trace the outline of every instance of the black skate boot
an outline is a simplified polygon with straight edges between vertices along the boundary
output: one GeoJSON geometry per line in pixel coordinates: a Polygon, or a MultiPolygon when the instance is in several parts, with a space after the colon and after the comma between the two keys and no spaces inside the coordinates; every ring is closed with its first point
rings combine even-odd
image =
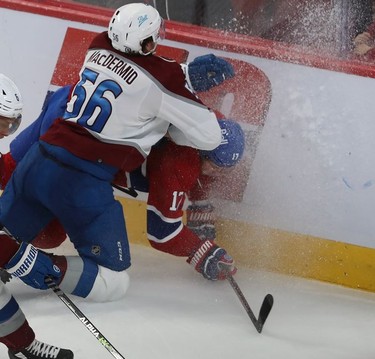
{"type": "Polygon", "coordinates": [[[69,359],[73,359],[74,357],[73,352],[69,350],[53,346],[39,341],[35,339],[28,347],[18,352],[14,352],[10,350],[8,352],[10,359],[69,359]]]}

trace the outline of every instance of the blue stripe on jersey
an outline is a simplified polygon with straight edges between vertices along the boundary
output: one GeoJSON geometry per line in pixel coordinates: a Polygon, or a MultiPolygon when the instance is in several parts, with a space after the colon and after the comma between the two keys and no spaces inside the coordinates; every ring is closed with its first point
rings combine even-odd
{"type": "Polygon", "coordinates": [[[8,320],[13,316],[14,316],[17,311],[19,310],[19,306],[13,296],[12,296],[8,303],[0,310],[0,323],[6,322],[8,320]]]}
{"type": "Polygon", "coordinates": [[[72,293],[74,295],[80,296],[85,298],[90,292],[93,286],[99,270],[97,264],[96,264],[92,261],[83,257],[82,257],[84,265],[82,274],[80,278],[76,287],[72,293]]]}
{"type": "Polygon", "coordinates": [[[181,231],[183,227],[183,222],[182,224],[181,218],[175,219],[169,219],[163,218],[157,213],[152,210],[148,209],[147,212],[147,228],[148,236],[149,240],[160,242],[165,242],[174,237],[181,231]]]}

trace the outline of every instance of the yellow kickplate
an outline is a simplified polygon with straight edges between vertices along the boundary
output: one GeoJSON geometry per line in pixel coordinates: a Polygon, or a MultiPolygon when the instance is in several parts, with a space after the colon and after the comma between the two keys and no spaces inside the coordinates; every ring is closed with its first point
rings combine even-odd
{"type": "MultiPolygon", "coordinates": [[[[359,289],[375,292],[375,250],[350,244],[260,226],[241,222],[218,219],[217,224],[217,243],[227,250],[232,255],[239,266],[243,266],[323,281],[359,289]]],[[[129,239],[131,243],[148,245],[146,230],[146,202],[118,197],[119,200],[123,205],[129,239]]]]}

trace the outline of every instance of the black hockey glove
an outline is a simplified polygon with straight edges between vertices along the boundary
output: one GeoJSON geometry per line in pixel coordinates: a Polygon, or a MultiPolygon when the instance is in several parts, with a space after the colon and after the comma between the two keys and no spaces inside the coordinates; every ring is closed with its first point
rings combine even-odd
{"type": "Polygon", "coordinates": [[[0,278],[1,280],[5,285],[8,281],[9,283],[11,278],[11,274],[9,274],[6,270],[2,269],[0,269],[0,278]]]}

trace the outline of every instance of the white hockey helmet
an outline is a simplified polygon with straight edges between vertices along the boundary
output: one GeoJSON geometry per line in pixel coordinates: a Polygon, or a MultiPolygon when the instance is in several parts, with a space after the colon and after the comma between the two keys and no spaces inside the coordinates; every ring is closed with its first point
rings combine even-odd
{"type": "Polygon", "coordinates": [[[164,38],[164,24],[163,20],[156,9],[152,6],[140,3],[131,3],[123,6],[117,9],[110,20],[108,30],[108,35],[114,48],[125,53],[132,53],[136,54],[147,55],[155,51],[158,40],[164,38]],[[155,45],[151,51],[143,52],[142,45],[143,41],[151,37],[155,45]]]}
{"type": "Polygon", "coordinates": [[[21,117],[22,113],[23,105],[22,98],[19,90],[13,81],[4,75],[0,73],[0,116],[11,118],[17,118],[21,117]]]}
{"type": "Polygon", "coordinates": [[[0,138],[13,134],[19,127],[22,118],[22,114],[23,104],[21,95],[17,87],[14,82],[4,75],[0,73],[0,115],[1,119],[0,124],[0,138]]]}

